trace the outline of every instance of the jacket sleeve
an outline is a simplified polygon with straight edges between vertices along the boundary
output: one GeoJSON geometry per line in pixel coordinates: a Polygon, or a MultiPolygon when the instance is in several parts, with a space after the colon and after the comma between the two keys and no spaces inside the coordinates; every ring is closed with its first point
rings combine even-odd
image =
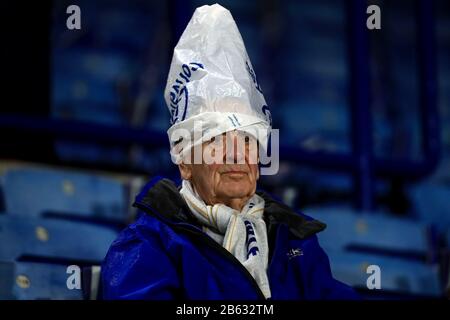
{"type": "Polygon", "coordinates": [[[176,270],[168,255],[163,248],[160,240],[156,237],[143,239],[137,235],[135,231],[129,229],[124,233],[112,244],[102,266],[102,276],[103,298],[109,300],[129,299],[136,300],[160,300],[175,299],[178,286],[178,278],[176,270]]]}
{"type": "Polygon", "coordinates": [[[324,250],[320,246],[316,236],[314,236],[310,243],[315,254],[309,270],[308,274],[309,282],[308,280],[309,289],[312,294],[310,298],[320,300],[359,300],[361,298],[353,288],[335,279],[332,274],[328,257],[324,250]]]}

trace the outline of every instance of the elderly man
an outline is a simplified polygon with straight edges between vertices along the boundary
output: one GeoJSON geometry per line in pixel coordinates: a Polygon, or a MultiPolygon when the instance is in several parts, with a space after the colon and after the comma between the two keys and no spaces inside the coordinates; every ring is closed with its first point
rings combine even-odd
{"type": "Polygon", "coordinates": [[[319,245],[315,234],[325,228],[324,224],[296,212],[262,192],[256,192],[259,170],[258,163],[260,152],[265,152],[271,127],[271,117],[244,46],[242,39],[229,11],[218,5],[198,7],[177,45],[169,74],[165,96],[171,115],[172,126],[168,130],[173,159],[178,165],[182,180],[181,186],[177,187],[171,180],[159,178],[152,180],[136,198],[135,206],[140,210],[137,221],[126,228],[112,245],[102,266],[103,298],[110,299],[347,299],[357,297],[352,289],[332,277],[327,256],[319,245]]]}

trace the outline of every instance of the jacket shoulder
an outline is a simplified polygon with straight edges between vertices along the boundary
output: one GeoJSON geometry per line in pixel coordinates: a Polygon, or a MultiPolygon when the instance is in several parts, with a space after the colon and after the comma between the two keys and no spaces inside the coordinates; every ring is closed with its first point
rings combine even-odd
{"type": "Polygon", "coordinates": [[[172,291],[168,289],[178,287],[178,278],[174,264],[168,252],[169,247],[173,242],[169,241],[168,231],[164,225],[148,215],[140,215],[137,221],[131,224],[122,231],[110,247],[102,265],[102,279],[103,295],[104,299],[145,299],[149,298],[160,299],[168,299],[172,297],[172,291]]]}

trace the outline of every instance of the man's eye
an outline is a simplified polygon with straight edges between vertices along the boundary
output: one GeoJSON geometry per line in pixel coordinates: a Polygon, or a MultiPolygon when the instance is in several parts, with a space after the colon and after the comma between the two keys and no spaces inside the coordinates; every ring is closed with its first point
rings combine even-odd
{"type": "Polygon", "coordinates": [[[245,141],[246,143],[250,142],[250,137],[249,136],[245,136],[245,141]]]}
{"type": "Polygon", "coordinates": [[[218,139],[218,137],[214,137],[210,139],[208,145],[213,146],[211,147],[216,147],[220,146],[221,142],[220,136],[218,139]]]}

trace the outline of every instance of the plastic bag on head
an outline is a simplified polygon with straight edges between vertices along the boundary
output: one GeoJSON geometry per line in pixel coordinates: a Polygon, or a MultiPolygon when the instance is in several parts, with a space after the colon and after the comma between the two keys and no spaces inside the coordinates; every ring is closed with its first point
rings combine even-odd
{"type": "Polygon", "coordinates": [[[254,136],[259,142],[260,148],[266,149],[268,137],[271,129],[271,116],[251,63],[246,51],[242,38],[230,12],[218,4],[210,6],[206,5],[196,9],[192,17],[175,48],[165,91],[165,99],[171,115],[171,126],[168,131],[171,147],[171,152],[177,164],[192,147],[200,144],[220,134],[233,130],[244,131],[254,136]]]}

